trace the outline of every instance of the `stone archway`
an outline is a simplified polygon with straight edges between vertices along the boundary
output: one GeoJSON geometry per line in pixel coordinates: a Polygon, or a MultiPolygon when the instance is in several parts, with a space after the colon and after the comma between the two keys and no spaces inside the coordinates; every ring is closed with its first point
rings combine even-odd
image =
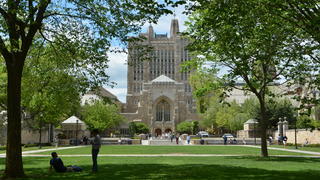
{"type": "Polygon", "coordinates": [[[172,130],[170,128],[166,128],[168,129],[165,129],[165,133],[172,133],[172,130]]]}
{"type": "Polygon", "coordinates": [[[156,128],[158,129],[155,129],[155,136],[157,137],[162,135],[162,130],[160,128],[156,128]]]}

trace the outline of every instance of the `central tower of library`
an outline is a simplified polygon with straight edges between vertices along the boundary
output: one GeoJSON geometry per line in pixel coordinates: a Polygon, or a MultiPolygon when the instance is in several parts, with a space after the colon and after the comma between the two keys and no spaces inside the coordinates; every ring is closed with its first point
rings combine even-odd
{"type": "Polygon", "coordinates": [[[186,39],[182,38],[179,34],[179,26],[177,18],[171,21],[170,36],[166,34],[156,34],[150,24],[147,33],[141,33],[140,36],[146,37],[143,42],[129,44],[128,64],[128,86],[126,100],[126,105],[122,114],[126,116],[130,123],[132,121],[136,122],[139,121],[146,123],[150,128],[152,134],[156,135],[160,135],[165,132],[175,132],[176,125],[183,121],[200,120],[196,113],[196,106],[192,94],[191,88],[188,81],[189,72],[181,72],[180,64],[191,59],[186,47],[188,43],[186,39]],[[143,55],[142,48],[146,46],[152,47],[152,50],[148,52],[148,60],[142,60],[143,55]]]}

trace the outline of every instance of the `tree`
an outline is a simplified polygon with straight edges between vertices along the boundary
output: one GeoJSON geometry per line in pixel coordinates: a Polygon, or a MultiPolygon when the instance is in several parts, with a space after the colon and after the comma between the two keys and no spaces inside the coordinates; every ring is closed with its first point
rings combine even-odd
{"type": "Polygon", "coordinates": [[[141,122],[130,122],[129,125],[129,131],[131,136],[134,136],[136,134],[148,134],[150,132],[149,128],[145,123],[141,122]]]}
{"type": "Polygon", "coordinates": [[[148,126],[144,123],[140,122],[136,122],[136,133],[139,134],[148,134],[149,132],[150,131],[148,126]]]}
{"type": "MultiPolygon", "coordinates": [[[[266,137],[266,131],[268,124],[268,120],[266,116],[266,97],[273,94],[268,87],[273,84],[294,66],[294,59],[303,58],[296,45],[301,43],[302,40],[296,37],[297,31],[289,26],[279,17],[273,17],[264,4],[259,1],[232,0],[230,1],[219,0],[211,1],[200,0],[195,2],[189,10],[193,13],[188,24],[187,35],[191,40],[190,49],[198,55],[205,57],[201,59],[197,58],[194,60],[200,65],[208,61],[214,64],[214,68],[218,66],[226,68],[227,72],[224,76],[225,89],[236,88],[253,93],[259,101],[260,111],[259,123],[261,135],[261,154],[264,158],[268,156],[266,137]],[[240,87],[235,84],[240,80],[244,81],[245,85],[240,87]]],[[[198,69],[204,67],[197,65],[198,69]]]]}
{"type": "Polygon", "coordinates": [[[31,52],[25,65],[22,82],[22,103],[23,111],[27,114],[29,118],[24,120],[24,125],[33,130],[39,130],[39,143],[41,149],[41,132],[44,127],[48,125],[58,125],[61,121],[74,114],[80,107],[80,95],[87,87],[85,85],[87,81],[85,77],[78,75],[71,74],[69,65],[67,59],[57,60],[60,58],[55,56],[56,50],[55,52],[51,46],[41,48],[41,53],[37,52],[31,52]]]}
{"type": "Polygon", "coordinates": [[[84,121],[88,127],[89,130],[97,129],[101,131],[108,129],[117,127],[120,123],[124,122],[124,118],[123,116],[119,114],[119,110],[117,106],[113,104],[105,104],[105,103],[101,101],[97,101],[92,105],[86,104],[83,108],[82,115],[84,119],[84,121]]]}
{"type": "Polygon", "coordinates": [[[26,58],[36,35],[41,35],[43,39],[49,42],[53,40],[59,42],[59,46],[68,49],[68,56],[79,55],[74,58],[74,64],[78,67],[91,66],[90,71],[81,71],[98,82],[104,79],[97,76],[104,76],[105,72],[99,71],[95,71],[95,67],[102,65],[107,61],[105,53],[110,47],[111,41],[115,39],[126,40],[128,33],[138,31],[140,26],[146,22],[156,22],[156,19],[162,14],[171,12],[166,9],[166,4],[171,3],[167,0],[163,4],[152,0],[114,0],[106,1],[84,0],[60,0],[56,1],[46,0],[9,0],[0,2],[0,52],[5,61],[8,76],[7,87],[8,134],[5,177],[20,177],[24,176],[21,153],[21,82],[22,74],[26,58]],[[81,56],[78,51],[83,52],[89,52],[85,56],[81,56]],[[78,62],[79,58],[83,60],[78,62]]]}
{"type": "Polygon", "coordinates": [[[177,126],[177,132],[181,133],[192,134],[193,130],[193,123],[191,122],[186,121],[179,123],[177,126]]]}
{"type": "Polygon", "coordinates": [[[311,109],[320,103],[320,99],[316,96],[314,92],[317,91],[320,84],[320,71],[319,73],[320,65],[320,33],[319,35],[320,27],[320,6],[319,1],[315,0],[278,0],[272,1],[262,0],[261,2],[265,4],[269,11],[274,17],[279,17],[289,25],[293,29],[299,29],[301,33],[299,37],[304,39],[302,48],[303,50],[302,52],[304,56],[309,58],[304,59],[304,61],[300,61],[296,62],[296,67],[286,76],[291,79],[290,85],[294,84],[299,86],[295,94],[294,99],[300,102],[299,110],[305,113],[310,113],[311,109]]]}
{"type": "MultiPolygon", "coordinates": [[[[217,70],[215,69],[208,69],[204,68],[197,71],[192,72],[189,79],[190,84],[193,90],[193,95],[196,99],[198,112],[200,113],[204,113],[207,109],[209,104],[210,104],[210,97],[212,96],[216,96],[221,102],[223,99],[223,94],[220,87],[221,87],[222,82],[220,80],[217,76],[217,70]]],[[[194,64],[187,64],[183,64],[184,69],[188,70],[188,65],[195,65],[194,64]]]]}
{"type": "Polygon", "coordinates": [[[261,1],[264,3],[268,4],[270,9],[272,9],[272,11],[275,16],[279,16],[285,20],[289,23],[294,27],[296,27],[300,28],[311,37],[320,43],[320,33],[319,35],[320,27],[320,18],[319,20],[320,12],[320,8],[319,1],[315,0],[276,0],[274,1],[261,1]]]}

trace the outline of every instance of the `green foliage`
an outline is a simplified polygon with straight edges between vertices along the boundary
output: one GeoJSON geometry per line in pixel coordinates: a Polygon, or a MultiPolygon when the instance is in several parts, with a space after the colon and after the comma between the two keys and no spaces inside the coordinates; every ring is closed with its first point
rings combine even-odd
{"type": "MultiPolygon", "coordinates": [[[[268,124],[269,128],[276,128],[280,117],[283,120],[285,116],[287,118],[286,119],[291,127],[293,127],[295,119],[296,112],[296,108],[291,103],[290,99],[284,98],[278,99],[280,98],[268,98],[266,103],[266,107],[267,111],[266,112],[266,116],[268,120],[268,124]]],[[[241,106],[245,109],[242,110],[250,115],[250,118],[259,120],[261,118],[260,115],[260,107],[256,99],[251,98],[251,99],[245,101],[245,103],[241,106]]]]}
{"type": "Polygon", "coordinates": [[[94,129],[98,129],[101,131],[108,129],[117,127],[121,122],[124,122],[124,118],[123,116],[119,114],[119,111],[117,106],[112,104],[105,104],[105,103],[101,101],[97,101],[92,105],[85,105],[83,108],[82,114],[84,122],[88,125],[88,129],[92,130],[94,129]]]}
{"type": "Polygon", "coordinates": [[[132,136],[133,137],[136,132],[136,124],[134,122],[130,122],[129,125],[129,132],[130,136],[132,136]]]}
{"type": "Polygon", "coordinates": [[[137,122],[136,125],[136,133],[139,134],[148,134],[149,132],[149,128],[146,124],[141,122],[137,122]]]}
{"type": "MultiPolygon", "coordinates": [[[[274,17],[270,11],[270,7],[260,1],[234,0],[227,1],[223,0],[205,1],[199,0],[195,0],[195,3],[190,5],[189,11],[191,15],[186,34],[191,40],[190,49],[198,57],[202,56],[204,58],[194,58],[193,63],[196,70],[204,68],[203,64],[206,64],[205,68],[215,69],[217,67],[224,67],[227,71],[223,76],[223,87],[226,92],[233,88],[237,88],[246,92],[250,92],[259,99],[260,112],[259,110],[260,118],[259,124],[262,141],[261,147],[263,157],[268,156],[266,140],[266,132],[268,125],[266,102],[267,96],[275,96],[274,92],[270,90],[270,86],[290,72],[292,68],[296,65],[296,60],[306,59],[301,51],[301,46],[306,41],[298,36],[299,30],[291,27],[288,22],[284,21],[281,17],[274,17]],[[244,86],[237,86],[236,81],[244,81],[244,86]]],[[[229,118],[230,114],[224,114],[229,112],[225,110],[217,119],[218,126],[227,126],[222,119],[229,118]],[[220,117],[225,115],[225,118],[220,117]]]]}
{"type": "Polygon", "coordinates": [[[194,125],[193,122],[185,121],[180,123],[177,125],[177,132],[181,133],[192,134],[194,125]]]}
{"type": "MultiPolygon", "coordinates": [[[[196,71],[191,74],[189,78],[189,82],[192,87],[193,91],[193,95],[196,99],[198,112],[203,113],[206,111],[210,103],[210,97],[212,96],[216,96],[216,97],[220,96],[220,100],[222,101],[223,97],[222,90],[221,92],[221,87],[222,83],[218,77],[217,78],[216,70],[202,69],[198,70],[200,71],[196,71]]],[[[185,66],[186,69],[188,66],[189,61],[182,65],[185,66]]]]}
{"type": "Polygon", "coordinates": [[[0,111],[2,110],[6,110],[7,108],[7,95],[6,91],[7,87],[7,75],[6,73],[5,62],[1,55],[0,57],[0,111]]]}
{"type": "Polygon", "coordinates": [[[150,132],[149,128],[145,123],[141,122],[130,122],[129,125],[129,132],[132,137],[135,134],[148,134],[150,132]]]}
{"type": "Polygon", "coordinates": [[[192,123],[193,127],[192,128],[192,132],[193,134],[197,134],[199,131],[199,121],[193,121],[192,123]]]}
{"type": "Polygon", "coordinates": [[[306,129],[314,130],[315,129],[319,129],[320,127],[320,123],[319,121],[312,118],[306,115],[302,115],[297,118],[297,128],[306,129]]]}
{"type": "MultiPolygon", "coordinates": [[[[8,154],[9,159],[6,163],[6,178],[12,178],[23,177],[24,175],[21,156],[20,141],[21,130],[21,78],[25,63],[31,49],[32,44],[51,44],[55,49],[62,50],[66,53],[57,53],[61,60],[66,59],[68,60],[73,59],[72,63],[67,64],[74,68],[72,72],[80,73],[90,81],[90,85],[97,85],[108,82],[109,78],[104,67],[107,67],[108,57],[106,54],[110,49],[111,44],[117,40],[124,42],[128,41],[128,34],[138,32],[141,26],[147,22],[151,22],[155,23],[162,14],[173,13],[167,9],[166,5],[177,5],[170,0],[166,0],[162,2],[150,0],[110,0],[106,1],[84,0],[57,0],[53,1],[49,0],[23,0],[15,1],[9,0],[0,2],[0,52],[6,63],[8,72],[8,84],[7,95],[9,104],[7,108],[10,113],[8,115],[8,131],[13,133],[8,133],[8,154]]],[[[37,99],[42,99],[40,95],[37,99]]],[[[37,52],[41,53],[41,49],[37,52]]]]}

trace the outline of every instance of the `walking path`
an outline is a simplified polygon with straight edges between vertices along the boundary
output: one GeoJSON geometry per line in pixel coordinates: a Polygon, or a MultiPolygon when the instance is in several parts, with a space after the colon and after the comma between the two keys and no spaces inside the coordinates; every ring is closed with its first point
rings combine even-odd
{"type": "MultiPolygon", "coordinates": [[[[237,154],[239,155],[231,154],[99,154],[99,157],[234,157],[251,156],[256,157],[256,156],[248,154],[237,154]]],[[[314,158],[320,158],[320,156],[313,156],[293,155],[271,155],[268,157],[288,157],[314,158]]],[[[58,155],[61,157],[91,157],[91,154],[74,154],[72,155],[58,155]]],[[[51,155],[29,154],[24,154],[21,156],[26,157],[51,157],[51,155]]],[[[0,157],[1,159],[1,155],[0,157]]]]}
{"type": "MultiPolygon", "coordinates": [[[[60,147],[56,148],[44,149],[33,150],[27,151],[23,151],[22,153],[23,157],[24,155],[36,153],[43,152],[53,151],[67,149],[71,149],[84,147],[86,146],[71,146],[69,147],[60,147]]],[[[0,154],[0,158],[5,157],[6,155],[6,153],[2,153],[4,154],[0,154]]]]}
{"type": "MultiPolygon", "coordinates": [[[[237,154],[186,154],[176,153],[172,153],[170,154],[99,154],[99,156],[104,157],[232,157],[247,156],[251,156],[253,155],[237,154]]],[[[272,147],[268,147],[268,149],[283,151],[299,153],[308,154],[310,154],[305,156],[303,155],[270,155],[270,157],[301,157],[316,158],[320,158],[320,152],[305,151],[292,149],[288,149],[272,147]]],[[[51,154],[46,155],[34,154],[35,153],[53,151],[67,149],[71,149],[84,147],[86,146],[72,146],[70,147],[62,147],[47,149],[43,149],[27,151],[22,152],[22,156],[25,157],[49,157],[50,155],[51,154]]],[[[91,154],[73,154],[71,155],[59,155],[62,157],[91,157],[91,154]]],[[[230,146],[243,146],[255,148],[261,148],[260,146],[250,145],[227,145],[230,146]]],[[[4,158],[7,154],[0,154],[0,158],[4,158]]],[[[223,146],[225,145],[220,145],[223,146]]]]}
{"type": "MultiPolygon", "coordinates": [[[[294,149],[277,148],[275,147],[268,147],[269,150],[274,150],[285,151],[290,152],[301,153],[313,155],[317,155],[320,156],[320,152],[306,151],[294,149]]],[[[259,148],[259,149],[262,147],[258,146],[250,145],[244,145],[248,147],[259,148]]]]}

